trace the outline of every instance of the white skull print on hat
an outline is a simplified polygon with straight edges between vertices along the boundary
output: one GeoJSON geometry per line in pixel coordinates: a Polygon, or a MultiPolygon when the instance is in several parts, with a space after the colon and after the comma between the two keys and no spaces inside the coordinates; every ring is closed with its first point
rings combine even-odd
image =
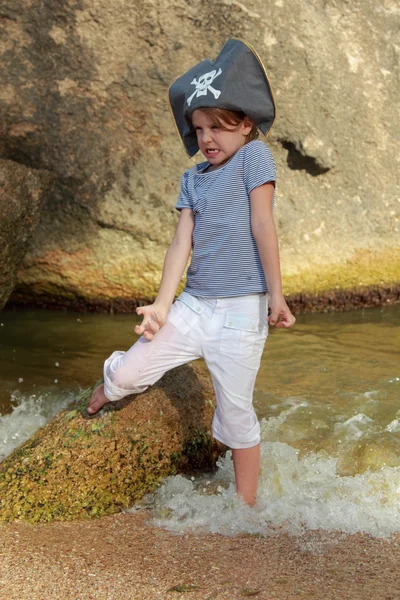
{"type": "Polygon", "coordinates": [[[214,89],[211,85],[216,77],[217,77],[223,72],[220,68],[217,73],[216,69],[212,71],[200,76],[198,80],[196,78],[190,83],[196,86],[196,88],[192,95],[187,99],[187,104],[190,106],[193,98],[206,95],[209,90],[214,96],[214,98],[218,99],[222,91],[214,89]]]}
{"type": "Polygon", "coordinates": [[[229,39],[225,44],[215,60],[206,59],[194,66],[176,80],[169,88],[169,94],[170,106],[177,129],[184,146],[189,156],[194,156],[198,150],[197,137],[191,122],[191,115],[197,108],[208,107],[222,108],[245,113],[265,135],[269,132],[275,118],[275,104],[272,92],[265,69],[255,50],[245,43],[236,39],[229,39]]]}

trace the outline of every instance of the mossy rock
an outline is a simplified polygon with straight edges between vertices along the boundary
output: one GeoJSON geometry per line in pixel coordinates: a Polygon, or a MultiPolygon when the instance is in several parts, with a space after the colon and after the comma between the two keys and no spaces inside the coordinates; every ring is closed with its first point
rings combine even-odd
{"type": "Polygon", "coordinates": [[[185,365],[167,373],[157,384],[142,394],[129,397],[117,403],[110,403],[99,413],[92,417],[87,416],[86,408],[91,389],[72,405],[35,433],[33,437],[19,447],[0,464],[0,521],[24,520],[32,523],[85,518],[115,513],[131,505],[145,494],[154,490],[164,477],[179,472],[189,472],[213,467],[219,450],[211,435],[211,422],[214,409],[214,393],[209,377],[198,367],[185,365]]]}

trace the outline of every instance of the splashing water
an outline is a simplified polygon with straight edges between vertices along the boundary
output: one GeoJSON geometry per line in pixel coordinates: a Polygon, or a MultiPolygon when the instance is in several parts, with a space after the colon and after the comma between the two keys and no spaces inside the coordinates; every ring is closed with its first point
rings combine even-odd
{"type": "Polygon", "coordinates": [[[74,400],[75,396],[71,391],[50,390],[26,396],[15,390],[11,395],[13,408],[11,413],[6,415],[0,416],[0,462],[18,446],[31,437],[38,429],[44,425],[59,412],[65,408],[74,400]]]}
{"type": "Polygon", "coordinates": [[[262,442],[261,447],[261,472],[257,505],[253,508],[248,507],[235,493],[233,468],[230,451],[218,464],[218,471],[205,484],[204,479],[191,480],[182,476],[169,477],[155,493],[145,498],[144,505],[152,509],[152,522],[176,533],[199,530],[230,535],[245,533],[267,535],[285,532],[296,536],[306,531],[318,529],[350,533],[363,532],[378,537],[388,537],[391,533],[400,532],[400,467],[393,468],[385,467],[376,472],[369,471],[353,477],[341,477],[336,473],[337,459],[310,454],[300,459],[298,451],[286,444],[278,442],[262,442]]]}

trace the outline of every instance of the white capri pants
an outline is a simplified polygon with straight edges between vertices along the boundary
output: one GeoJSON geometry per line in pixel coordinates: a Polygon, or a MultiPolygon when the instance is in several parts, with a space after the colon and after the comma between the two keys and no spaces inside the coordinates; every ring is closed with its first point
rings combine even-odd
{"type": "Polygon", "coordinates": [[[214,437],[227,446],[234,449],[253,447],[260,442],[260,426],[252,404],[255,381],[268,332],[267,315],[267,294],[256,294],[227,298],[215,298],[195,297],[184,291],[172,305],[165,324],[150,342],[142,336],[127,352],[115,351],[104,363],[104,389],[106,397],[111,401],[117,401],[127,395],[142,392],[161,378],[166,371],[199,358],[204,358],[211,375],[215,391],[217,405],[213,420],[212,428],[214,437]]]}

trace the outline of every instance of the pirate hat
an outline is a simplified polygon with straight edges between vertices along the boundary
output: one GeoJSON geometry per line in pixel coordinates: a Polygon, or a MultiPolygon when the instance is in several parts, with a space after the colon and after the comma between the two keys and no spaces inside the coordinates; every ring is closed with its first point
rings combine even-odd
{"type": "Polygon", "coordinates": [[[237,39],[229,39],[225,44],[215,60],[205,59],[178,78],[169,88],[169,94],[170,106],[177,129],[184,146],[190,157],[194,156],[199,149],[195,132],[191,123],[191,115],[197,108],[208,107],[222,108],[244,112],[265,135],[270,130],[275,118],[275,105],[272,92],[265,69],[259,57],[253,48],[237,39]]]}

